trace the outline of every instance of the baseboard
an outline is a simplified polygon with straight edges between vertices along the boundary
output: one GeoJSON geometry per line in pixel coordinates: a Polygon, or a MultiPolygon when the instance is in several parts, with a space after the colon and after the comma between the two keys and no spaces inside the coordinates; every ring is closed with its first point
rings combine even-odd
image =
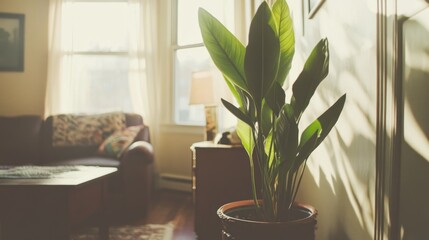
{"type": "Polygon", "coordinates": [[[187,192],[191,192],[192,190],[192,179],[191,177],[172,174],[165,173],[161,174],[160,174],[157,180],[157,187],[160,189],[165,189],[181,191],[187,192]]]}

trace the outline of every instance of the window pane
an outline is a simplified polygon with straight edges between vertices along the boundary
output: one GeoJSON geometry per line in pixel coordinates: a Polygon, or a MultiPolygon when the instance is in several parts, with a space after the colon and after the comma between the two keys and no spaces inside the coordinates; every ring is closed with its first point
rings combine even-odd
{"type": "Polygon", "coordinates": [[[128,45],[128,33],[127,26],[130,26],[127,22],[127,2],[75,2],[73,6],[73,13],[70,20],[72,21],[71,25],[73,29],[73,47],[75,51],[127,51],[128,45]]]}
{"type": "Polygon", "coordinates": [[[234,1],[230,0],[177,0],[177,43],[179,49],[174,50],[174,81],[175,85],[174,108],[175,121],[180,124],[203,125],[205,124],[204,106],[189,106],[189,92],[192,72],[201,71],[210,71],[214,65],[207,52],[205,47],[200,47],[186,48],[187,45],[197,44],[202,43],[202,39],[198,21],[198,8],[201,7],[208,11],[219,20],[232,32],[234,32],[234,1]]]}
{"type": "Polygon", "coordinates": [[[128,83],[128,56],[85,55],[74,55],[72,62],[73,68],[71,69],[72,75],[69,84],[66,85],[69,95],[66,100],[68,108],[68,112],[87,113],[93,113],[115,111],[131,111],[130,89],[128,83]]]}
{"type": "Polygon", "coordinates": [[[198,8],[201,7],[208,11],[225,25],[231,31],[233,31],[234,1],[230,0],[177,0],[178,4],[177,23],[177,44],[180,46],[198,43],[202,43],[202,39],[199,27],[198,20],[198,8]]]}
{"type": "Polygon", "coordinates": [[[175,110],[176,122],[184,124],[189,124],[204,125],[205,121],[205,114],[204,116],[203,106],[189,106],[189,99],[190,85],[193,72],[208,71],[213,64],[205,47],[195,47],[197,48],[181,49],[177,50],[175,56],[175,106],[175,110]]]}

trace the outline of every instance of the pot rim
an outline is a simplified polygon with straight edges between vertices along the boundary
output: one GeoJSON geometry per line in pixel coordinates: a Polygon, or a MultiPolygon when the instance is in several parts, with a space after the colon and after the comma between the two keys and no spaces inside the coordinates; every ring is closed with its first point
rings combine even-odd
{"type": "MultiPolygon", "coordinates": [[[[223,220],[225,220],[230,221],[230,220],[250,223],[257,224],[284,224],[285,222],[284,220],[283,222],[275,221],[272,222],[268,221],[259,221],[243,219],[238,218],[227,215],[226,212],[235,208],[244,207],[254,205],[254,201],[252,200],[242,200],[240,201],[236,201],[227,203],[221,206],[217,211],[218,216],[223,220]]],[[[317,210],[312,206],[307,204],[295,202],[294,205],[295,206],[302,209],[308,210],[311,213],[307,217],[299,219],[288,221],[286,221],[286,222],[291,224],[296,223],[300,223],[312,221],[312,219],[314,219],[317,214],[317,210]]],[[[257,201],[262,203],[262,200],[257,201]]]]}

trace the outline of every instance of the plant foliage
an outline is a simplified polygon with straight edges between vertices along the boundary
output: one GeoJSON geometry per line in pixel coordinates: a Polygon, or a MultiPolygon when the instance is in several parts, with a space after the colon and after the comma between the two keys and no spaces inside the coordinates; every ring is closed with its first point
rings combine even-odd
{"type": "Polygon", "coordinates": [[[265,1],[261,4],[251,22],[248,43],[246,47],[214,17],[203,9],[199,9],[199,23],[204,43],[212,59],[223,75],[226,82],[237,101],[238,107],[222,98],[223,105],[238,118],[237,132],[248,155],[251,171],[251,181],[255,205],[261,218],[267,221],[280,221],[289,219],[290,209],[294,202],[305,168],[307,159],[313,151],[326,137],[337,121],[343,108],[346,98],[345,94],[341,97],[319,117],[314,121],[300,134],[298,127],[301,117],[321,81],[327,76],[329,69],[329,55],[328,42],[326,38],[319,41],[308,58],[301,73],[293,84],[290,102],[286,102],[286,95],[283,86],[288,75],[295,50],[295,40],[292,20],[290,14],[289,8],[285,0],[277,0],[271,8],[265,1]],[[256,189],[255,176],[257,172],[261,177],[261,190],[256,189]],[[259,199],[263,200],[261,205],[259,199]]]}

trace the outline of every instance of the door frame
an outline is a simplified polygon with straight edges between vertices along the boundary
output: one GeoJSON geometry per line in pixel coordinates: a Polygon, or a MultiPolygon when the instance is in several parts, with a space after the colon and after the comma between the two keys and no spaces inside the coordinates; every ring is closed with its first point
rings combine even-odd
{"type": "Polygon", "coordinates": [[[400,79],[401,73],[399,66],[400,53],[399,34],[397,7],[397,0],[377,0],[377,100],[376,153],[376,186],[374,240],[397,240],[400,238],[399,215],[399,188],[400,162],[401,126],[400,105],[402,97],[402,88],[400,79]]]}
{"type": "Polygon", "coordinates": [[[401,158],[401,149],[403,137],[404,120],[403,111],[403,65],[402,61],[403,57],[403,26],[406,21],[420,11],[429,7],[429,0],[426,0],[426,5],[422,2],[415,4],[417,1],[411,2],[406,2],[410,5],[415,5],[414,9],[403,9],[398,7],[399,3],[403,3],[408,0],[377,0],[377,112],[376,167],[376,186],[374,240],[401,240],[401,234],[400,208],[401,158]]]}

